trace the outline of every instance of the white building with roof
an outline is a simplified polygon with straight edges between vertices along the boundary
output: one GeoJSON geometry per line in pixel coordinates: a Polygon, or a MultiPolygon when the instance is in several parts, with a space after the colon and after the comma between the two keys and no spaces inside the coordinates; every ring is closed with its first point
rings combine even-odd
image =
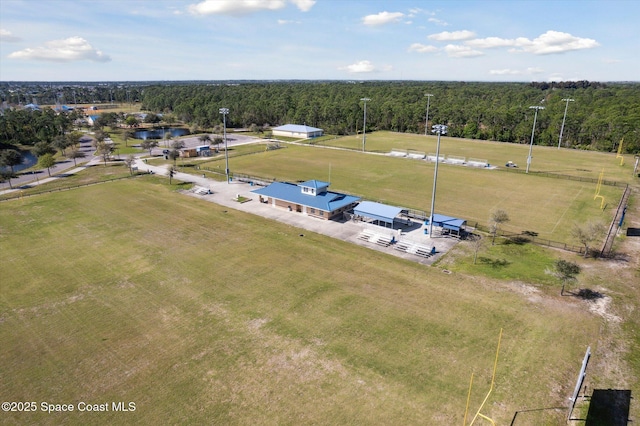
{"type": "Polygon", "coordinates": [[[319,137],[323,135],[323,129],[321,129],[305,125],[287,124],[279,127],[272,128],[272,132],[274,136],[279,136],[308,139],[319,137]]]}

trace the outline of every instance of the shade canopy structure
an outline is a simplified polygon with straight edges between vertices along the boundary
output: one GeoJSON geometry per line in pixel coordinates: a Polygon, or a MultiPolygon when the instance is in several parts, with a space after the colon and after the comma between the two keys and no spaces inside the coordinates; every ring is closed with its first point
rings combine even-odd
{"type": "Polygon", "coordinates": [[[354,215],[362,217],[371,221],[376,221],[382,223],[385,227],[388,225],[392,227],[396,217],[400,215],[403,210],[402,208],[369,201],[361,201],[354,209],[354,215]]]}
{"type": "MultiPolygon", "coordinates": [[[[433,213],[433,225],[452,232],[459,235],[465,230],[466,220],[439,214],[433,213]]],[[[429,218],[427,218],[424,225],[429,225],[429,218]]]]}

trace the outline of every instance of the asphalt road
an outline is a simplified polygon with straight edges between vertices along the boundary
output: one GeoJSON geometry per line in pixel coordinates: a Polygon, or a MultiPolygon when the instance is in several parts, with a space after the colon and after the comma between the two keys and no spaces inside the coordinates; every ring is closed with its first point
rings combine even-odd
{"type": "MultiPolygon", "coordinates": [[[[57,162],[50,170],[52,176],[59,175],[81,166],[86,166],[99,160],[99,157],[93,157],[94,150],[92,146],[93,139],[89,136],[84,136],[80,139],[79,150],[85,154],[85,157],[76,160],[77,166],[72,159],[67,159],[57,162]]],[[[39,185],[41,181],[47,181],[50,177],[46,169],[40,170],[17,172],[17,177],[12,179],[10,183],[6,182],[0,183],[0,193],[11,189],[11,187],[16,188],[31,184],[39,185]]]]}
{"type": "MultiPolygon", "coordinates": [[[[37,170],[17,173],[17,178],[11,179],[11,183],[7,182],[0,183],[0,193],[21,187],[38,185],[48,181],[56,176],[60,176],[70,172],[77,167],[85,167],[102,161],[101,157],[97,157],[93,155],[94,151],[92,144],[93,139],[90,136],[86,135],[80,139],[80,151],[85,153],[86,157],[76,160],[76,165],[72,159],[67,159],[58,162],[50,169],[52,177],[51,178],[46,170],[37,170]]],[[[231,147],[253,143],[262,140],[255,137],[237,134],[227,134],[227,146],[231,147]]],[[[191,148],[203,145],[197,136],[190,137],[181,138],[179,139],[185,143],[185,147],[191,148]]],[[[159,141],[160,145],[152,150],[152,156],[159,156],[163,155],[164,141],[159,141]]],[[[212,140],[219,135],[209,134],[212,140]]],[[[143,152],[135,156],[143,156],[149,153],[143,152]]],[[[138,144],[134,143],[130,146],[135,146],[138,144]]]]}

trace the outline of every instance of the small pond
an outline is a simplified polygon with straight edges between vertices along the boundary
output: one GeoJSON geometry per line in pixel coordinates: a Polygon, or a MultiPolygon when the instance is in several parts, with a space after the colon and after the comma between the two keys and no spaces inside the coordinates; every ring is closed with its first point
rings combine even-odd
{"type": "MultiPolygon", "coordinates": [[[[22,163],[13,167],[14,173],[17,173],[21,171],[29,168],[33,166],[37,163],[37,157],[29,150],[19,150],[22,157],[22,163]]],[[[0,169],[4,169],[4,167],[0,167],[0,169]]],[[[6,169],[10,169],[8,166],[6,169]]]]}
{"type": "Polygon", "coordinates": [[[134,138],[143,140],[150,139],[164,139],[166,133],[170,133],[174,138],[176,137],[183,136],[189,134],[189,130],[182,128],[173,128],[165,127],[167,128],[143,129],[134,131],[134,138]]]}

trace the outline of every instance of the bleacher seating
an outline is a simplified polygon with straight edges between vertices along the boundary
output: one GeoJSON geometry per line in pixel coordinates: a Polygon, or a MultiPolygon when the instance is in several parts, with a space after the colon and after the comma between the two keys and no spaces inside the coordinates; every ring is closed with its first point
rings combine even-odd
{"type": "Polygon", "coordinates": [[[427,258],[431,257],[435,252],[433,247],[414,242],[401,240],[402,241],[396,241],[393,236],[381,234],[379,234],[371,230],[365,229],[356,237],[361,240],[386,247],[393,245],[393,249],[410,254],[427,258]]]}
{"type": "Polygon", "coordinates": [[[396,157],[404,157],[407,155],[406,151],[396,150],[397,149],[392,149],[390,153],[388,155],[396,157]]]}
{"type": "Polygon", "coordinates": [[[194,186],[191,191],[196,194],[199,195],[207,195],[211,193],[209,189],[207,188],[202,187],[198,186],[194,186]]]}
{"type": "Polygon", "coordinates": [[[417,152],[410,152],[409,154],[408,152],[408,157],[414,159],[423,159],[427,156],[423,153],[417,152]]]}
{"type": "Polygon", "coordinates": [[[400,241],[395,244],[394,249],[405,252],[411,254],[427,258],[433,256],[433,248],[431,247],[416,243],[404,241],[400,241]]]}
{"type": "Polygon", "coordinates": [[[467,165],[474,167],[481,167],[485,168],[488,167],[488,162],[487,160],[477,159],[470,158],[467,163],[467,165]]]}
{"type": "Polygon", "coordinates": [[[389,236],[385,235],[378,234],[369,230],[364,230],[358,235],[358,239],[380,245],[384,247],[387,247],[392,244],[393,238],[389,236]]]}

